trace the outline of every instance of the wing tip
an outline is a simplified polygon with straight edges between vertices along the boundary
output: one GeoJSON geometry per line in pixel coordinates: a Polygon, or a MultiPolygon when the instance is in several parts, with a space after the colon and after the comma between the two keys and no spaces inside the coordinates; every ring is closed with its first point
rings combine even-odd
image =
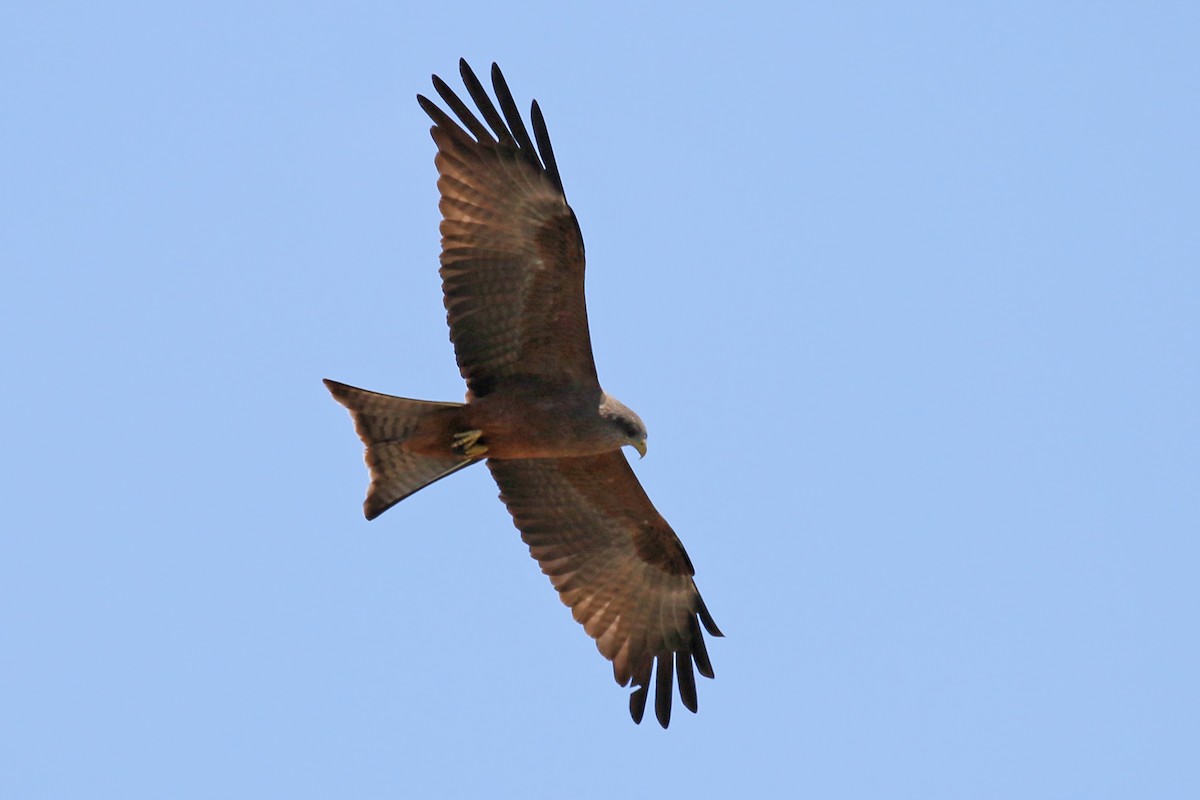
{"type": "Polygon", "coordinates": [[[635,724],[640,725],[643,719],[648,695],[648,686],[644,684],[639,686],[631,693],[629,703],[631,716],[635,724]]]}
{"type": "Polygon", "coordinates": [[[697,612],[702,623],[709,634],[715,637],[724,638],[724,634],[717,626],[706,606],[702,598],[697,591],[698,608],[697,612]]]}
{"type": "Polygon", "coordinates": [[[364,500],[363,507],[364,516],[367,521],[372,521],[376,519],[392,506],[380,507],[369,498],[364,500]]]}
{"type": "Polygon", "coordinates": [[[673,661],[670,653],[657,656],[656,672],[655,715],[662,728],[667,729],[670,723],[673,697],[674,669],[673,661]]]}
{"type": "Polygon", "coordinates": [[[354,387],[352,387],[346,384],[326,378],[321,380],[324,386],[328,390],[335,400],[341,402],[343,397],[347,396],[354,387]]]}
{"type": "Polygon", "coordinates": [[[693,662],[689,653],[682,651],[675,651],[675,668],[678,679],[680,698],[686,708],[693,713],[698,713],[698,701],[694,673],[692,667],[693,662]]]}

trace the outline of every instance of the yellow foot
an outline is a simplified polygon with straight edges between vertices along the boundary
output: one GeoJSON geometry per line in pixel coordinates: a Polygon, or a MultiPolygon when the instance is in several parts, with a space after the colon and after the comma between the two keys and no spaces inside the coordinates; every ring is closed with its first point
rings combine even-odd
{"type": "Polygon", "coordinates": [[[455,452],[468,457],[480,457],[487,453],[487,446],[478,443],[484,432],[476,429],[461,432],[453,435],[452,440],[452,448],[455,452]]]}

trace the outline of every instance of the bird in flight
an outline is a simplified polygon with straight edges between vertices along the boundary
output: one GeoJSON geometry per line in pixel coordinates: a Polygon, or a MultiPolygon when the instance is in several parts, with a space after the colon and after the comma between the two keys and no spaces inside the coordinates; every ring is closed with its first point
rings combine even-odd
{"type": "Polygon", "coordinates": [[[617,683],[635,687],[629,700],[631,717],[640,724],[655,670],[655,715],[664,729],[669,724],[675,678],[684,707],[697,711],[695,672],[714,677],[700,624],[713,636],[721,636],[694,583],[694,567],[676,534],[651,503],[621,450],[628,445],[645,456],[647,431],[640,417],[600,387],[589,337],[584,294],[584,245],[576,216],[568,204],[543,117],[536,100],[531,106],[532,139],[497,64],[490,71],[498,109],[464,59],[459,62],[462,79],[482,121],[442,79],[432,76],[436,92],[458,121],[424,95],[416,99],[431,119],[442,216],[440,270],[450,335],[467,392],[465,403],[430,402],[391,396],[324,380],[333,397],[349,410],[363,444],[371,480],[363,510],[371,520],[418,490],[465,467],[485,460],[524,542],[574,616],[612,664],[617,683]]]}

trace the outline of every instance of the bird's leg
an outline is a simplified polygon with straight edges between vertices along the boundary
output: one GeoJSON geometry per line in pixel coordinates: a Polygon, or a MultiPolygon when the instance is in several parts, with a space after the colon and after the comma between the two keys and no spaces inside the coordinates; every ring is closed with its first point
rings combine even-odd
{"type": "Polygon", "coordinates": [[[452,449],[458,454],[472,458],[484,455],[488,450],[487,446],[478,443],[483,434],[482,430],[474,429],[457,433],[452,436],[452,449]]]}

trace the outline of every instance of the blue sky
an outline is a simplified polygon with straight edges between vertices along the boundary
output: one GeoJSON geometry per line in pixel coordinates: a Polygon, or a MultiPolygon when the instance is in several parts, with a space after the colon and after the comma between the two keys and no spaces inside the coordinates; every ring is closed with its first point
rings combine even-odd
{"type": "Polygon", "coordinates": [[[1196,797],[1200,791],[1200,646],[1196,642],[1200,553],[1200,13],[1189,3],[694,4],[685,12],[627,4],[382,3],[22,4],[0,24],[0,211],[5,517],[0,573],[0,796],[17,798],[762,796],[932,798],[1196,797]],[[601,380],[648,423],[651,453],[634,468],[687,546],[708,606],[728,637],[710,644],[717,680],[700,682],[700,715],[677,709],[670,731],[629,722],[624,691],[529,557],[482,467],[453,476],[367,524],[359,511],[367,478],[348,418],[319,383],[326,377],[394,394],[455,401],[462,393],[440,306],[434,148],[414,97],[437,71],[455,86],[460,55],[482,69],[499,61],[521,106],[539,99],[588,248],[589,317],[601,380]]]}

